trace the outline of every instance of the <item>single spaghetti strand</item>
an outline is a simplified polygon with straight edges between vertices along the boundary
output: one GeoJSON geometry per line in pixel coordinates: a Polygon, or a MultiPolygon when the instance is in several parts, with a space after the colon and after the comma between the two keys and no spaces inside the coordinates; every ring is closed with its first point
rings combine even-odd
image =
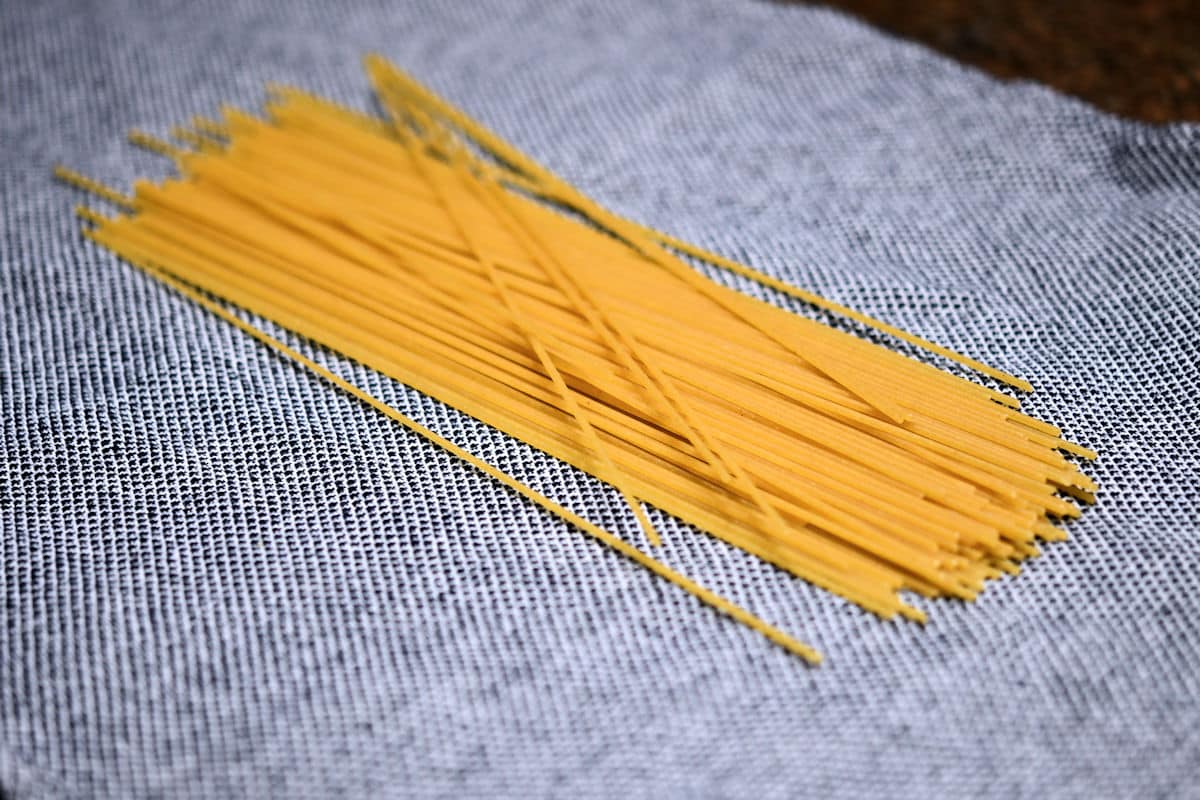
{"type": "Polygon", "coordinates": [[[187,151],[177,147],[144,131],[134,129],[129,132],[128,137],[129,142],[148,151],[177,161],[186,155],[187,151]]]}
{"type": "Polygon", "coordinates": [[[94,195],[122,208],[129,209],[134,208],[134,199],[80,173],[61,165],[54,166],[53,173],[56,178],[78,189],[94,195]]]}
{"type": "Polygon", "coordinates": [[[176,126],[171,129],[170,134],[173,138],[187,145],[197,152],[208,153],[223,151],[224,143],[218,140],[182,126],[176,126]]]}

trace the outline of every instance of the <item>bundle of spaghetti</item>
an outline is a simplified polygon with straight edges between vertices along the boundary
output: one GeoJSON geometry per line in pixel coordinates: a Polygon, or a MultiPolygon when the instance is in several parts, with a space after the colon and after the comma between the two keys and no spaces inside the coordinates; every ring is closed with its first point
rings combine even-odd
{"type": "MultiPolygon", "coordinates": [[[[1092,458],[1095,453],[1064,440],[1056,427],[1023,413],[1010,395],[725,287],[698,273],[681,255],[710,261],[957,361],[1015,388],[1029,388],[1022,380],[625,219],[607,210],[387,63],[372,57],[367,66],[389,120],[362,114],[291,88],[273,87],[262,117],[227,107],[219,121],[201,118],[172,132],[182,148],[136,132],[132,139],[173,159],[181,176],[155,184],[139,181],[128,198],[63,169],[60,175],[126,208],[113,218],[86,211],[88,236],[280,349],[285,347],[204,299],[204,292],[265,318],[436,398],[614,486],[653,545],[660,539],[643,507],[646,503],[885,618],[926,618],[902,593],[974,599],[989,579],[1018,571],[1022,560],[1038,554],[1038,541],[1065,538],[1060,521],[1077,516],[1097,488],[1067,455],[1092,458]]],[[[648,555],[490,468],[490,474],[808,659],[816,652],[673,573],[648,555]]]]}

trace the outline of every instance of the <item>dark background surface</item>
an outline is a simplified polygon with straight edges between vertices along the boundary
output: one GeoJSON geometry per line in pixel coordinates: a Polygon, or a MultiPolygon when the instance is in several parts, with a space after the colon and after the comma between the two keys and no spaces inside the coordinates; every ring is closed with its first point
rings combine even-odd
{"type": "Polygon", "coordinates": [[[1200,4],[1191,0],[1095,0],[1083,4],[1074,0],[1014,0],[996,3],[961,0],[829,0],[823,4],[853,14],[882,29],[922,43],[1004,79],[1032,79],[1081,98],[1107,111],[1149,122],[1200,121],[1200,4]]]}

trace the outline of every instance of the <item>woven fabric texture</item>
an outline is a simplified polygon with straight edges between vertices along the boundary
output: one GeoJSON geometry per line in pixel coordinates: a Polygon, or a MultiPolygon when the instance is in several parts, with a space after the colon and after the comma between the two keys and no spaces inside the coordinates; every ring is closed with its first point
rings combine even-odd
{"type": "MultiPolygon", "coordinates": [[[[0,786],[7,798],[438,796],[599,797],[1200,797],[1200,403],[1200,128],[1132,125],[1030,84],[1004,85],[824,9],[744,2],[346,3],[321,2],[2,2],[0,18],[0,786]],[[1018,578],[995,582],[977,603],[927,602],[928,626],[884,622],[687,528],[664,520],[666,560],[825,651],[827,664],[815,670],[590,540],[81,239],[71,208],[82,198],[49,178],[57,160],[120,186],[170,167],[123,142],[131,126],[157,131],[226,102],[257,104],[264,81],[290,82],[364,109],[373,102],[358,59],[378,50],[612,208],[1032,379],[1037,388],[1027,407],[1103,455],[1092,471],[1103,487],[1100,503],[1018,578]]],[[[447,408],[303,342],[319,359],[482,456],[630,538],[637,529],[611,490],[447,408]]],[[[810,310],[735,280],[733,284],[804,313],[810,310]]]]}

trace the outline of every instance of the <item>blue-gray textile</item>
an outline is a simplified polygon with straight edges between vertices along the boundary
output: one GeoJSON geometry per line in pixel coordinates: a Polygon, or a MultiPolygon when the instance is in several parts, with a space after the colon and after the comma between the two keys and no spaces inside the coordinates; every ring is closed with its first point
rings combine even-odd
{"type": "MultiPolygon", "coordinates": [[[[1002,84],[825,9],[756,3],[618,0],[500,4],[287,2],[3,2],[0,18],[0,445],[0,787],[7,798],[438,796],[597,797],[1200,797],[1200,380],[1200,127],[1130,124],[1031,84],[1002,84]],[[1030,378],[1038,389],[1026,406],[1099,452],[1100,502],[1018,577],[994,582],[976,604],[928,601],[929,625],[885,622],[692,530],[666,521],[665,559],[826,652],[827,665],[814,669],[625,560],[82,239],[72,210],[83,197],[49,178],[57,160],[122,187],[171,167],[123,141],[131,126],[158,132],[227,101],[256,105],[266,81],[293,83],[363,109],[373,107],[360,56],[379,51],[614,209],[1030,378]]],[[[611,490],[447,408],[314,347],[319,359],[463,445],[634,540],[637,528],[611,490]]],[[[805,314],[811,309],[733,282],[805,314]]]]}

